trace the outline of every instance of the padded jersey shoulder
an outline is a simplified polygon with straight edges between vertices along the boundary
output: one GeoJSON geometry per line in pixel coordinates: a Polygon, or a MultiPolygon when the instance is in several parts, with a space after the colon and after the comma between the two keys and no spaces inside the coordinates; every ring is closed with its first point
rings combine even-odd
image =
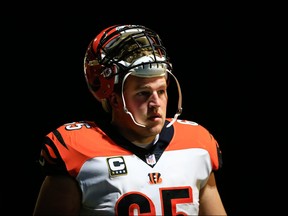
{"type": "Polygon", "coordinates": [[[187,120],[178,119],[173,125],[174,129],[174,135],[170,145],[169,144],[168,150],[184,149],[191,148],[200,148],[204,149],[208,151],[211,159],[213,170],[218,170],[222,165],[222,153],[219,146],[217,141],[214,137],[206,128],[199,124],[195,122],[187,120]]]}
{"type": "Polygon", "coordinates": [[[76,176],[82,165],[86,161],[94,157],[101,156],[108,156],[118,154],[129,154],[128,151],[121,148],[112,141],[98,126],[95,122],[89,121],[79,121],[64,124],[47,134],[43,142],[39,161],[44,174],[69,174],[73,176],[76,176]]]}

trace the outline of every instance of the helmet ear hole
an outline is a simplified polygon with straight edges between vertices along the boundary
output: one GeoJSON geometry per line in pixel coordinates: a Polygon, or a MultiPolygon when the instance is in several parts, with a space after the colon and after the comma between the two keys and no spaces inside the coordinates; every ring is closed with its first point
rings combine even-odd
{"type": "Polygon", "coordinates": [[[100,77],[95,77],[95,78],[92,83],[92,85],[90,85],[92,90],[95,92],[96,92],[100,89],[101,85],[99,78],[100,77]]]}

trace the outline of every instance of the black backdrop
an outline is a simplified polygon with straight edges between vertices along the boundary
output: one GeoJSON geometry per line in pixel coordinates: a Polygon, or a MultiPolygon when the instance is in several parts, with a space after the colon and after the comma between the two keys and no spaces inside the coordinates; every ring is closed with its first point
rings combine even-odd
{"type": "MultiPolygon", "coordinates": [[[[132,9],[128,9],[125,4],[115,8],[85,5],[85,10],[75,7],[51,6],[44,5],[35,10],[14,11],[14,19],[5,16],[7,30],[1,35],[6,38],[8,49],[5,58],[7,69],[5,75],[9,76],[8,88],[3,92],[7,101],[4,106],[7,112],[14,112],[9,121],[9,147],[8,156],[4,154],[2,159],[5,165],[2,178],[4,191],[1,200],[1,208],[8,209],[12,213],[31,214],[42,179],[35,162],[38,156],[41,142],[45,134],[61,124],[77,120],[100,118],[103,114],[102,109],[87,89],[83,73],[83,57],[88,44],[98,32],[109,25],[118,24],[141,24],[156,30],[160,35],[166,47],[183,92],[183,113],[180,118],[196,121],[209,129],[218,141],[223,153],[223,167],[216,175],[220,193],[229,215],[244,215],[251,210],[259,213],[263,207],[256,205],[256,200],[262,199],[257,192],[251,192],[250,185],[260,176],[261,161],[254,157],[252,147],[260,148],[261,143],[256,142],[254,127],[258,127],[260,116],[256,113],[263,97],[259,93],[259,74],[263,76],[259,66],[260,62],[259,55],[263,50],[263,40],[262,34],[266,19],[255,8],[245,9],[230,5],[228,9],[217,5],[170,7],[164,10],[161,6],[151,5],[136,6],[132,9]],[[9,108],[14,106],[15,112],[9,108]]],[[[174,92],[170,92],[171,102],[178,95],[174,92]]],[[[168,110],[171,115],[175,110],[171,105],[168,110]]]]}

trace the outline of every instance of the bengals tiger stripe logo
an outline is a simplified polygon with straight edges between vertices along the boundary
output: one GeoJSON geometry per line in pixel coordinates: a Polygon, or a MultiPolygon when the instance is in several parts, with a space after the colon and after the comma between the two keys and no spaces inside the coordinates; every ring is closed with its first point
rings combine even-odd
{"type": "Polygon", "coordinates": [[[157,172],[155,173],[150,173],[148,174],[149,180],[149,184],[160,184],[162,181],[161,174],[157,172]]]}

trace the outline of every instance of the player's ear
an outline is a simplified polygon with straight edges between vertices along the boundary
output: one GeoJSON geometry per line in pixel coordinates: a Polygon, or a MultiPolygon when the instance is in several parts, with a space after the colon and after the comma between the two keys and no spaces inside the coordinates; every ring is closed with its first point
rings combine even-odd
{"type": "Polygon", "coordinates": [[[109,102],[111,107],[116,108],[118,108],[119,104],[119,100],[121,99],[117,94],[113,93],[112,93],[109,98],[109,102]]]}
{"type": "Polygon", "coordinates": [[[111,108],[109,100],[106,98],[104,99],[102,99],[101,104],[102,102],[102,107],[107,113],[111,112],[111,108]]]}

